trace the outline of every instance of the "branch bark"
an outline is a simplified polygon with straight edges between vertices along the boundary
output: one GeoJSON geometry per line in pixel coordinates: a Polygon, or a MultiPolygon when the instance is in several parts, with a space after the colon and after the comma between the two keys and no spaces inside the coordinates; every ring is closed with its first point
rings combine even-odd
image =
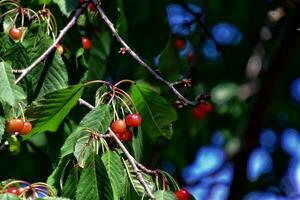
{"type": "Polygon", "coordinates": [[[152,67],[147,64],[142,58],[138,56],[136,52],[132,50],[129,46],[124,40],[118,33],[114,27],[114,25],[109,19],[98,3],[97,0],[91,0],[91,1],[97,9],[98,12],[103,20],[107,25],[117,40],[126,50],[131,56],[153,76],[158,80],[160,81],[170,88],[173,93],[177,96],[179,100],[183,101],[185,105],[195,106],[197,104],[195,101],[191,101],[186,98],[176,89],[172,83],[165,79],[152,69],[152,67]]]}
{"type": "Polygon", "coordinates": [[[133,169],[136,174],[138,181],[141,183],[145,190],[147,194],[151,199],[155,199],[155,198],[152,192],[146,183],[142,175],[141,171],[137,166],[135,160],[131,155],[123,144],[118,138],[113,131],[109,128],[108,129],[109,133],[111,134],[113,138],[121,149],[127,158],[133,168],[133,169]]]}
{"type": "Polygon", "coordinates": [[[46,58],[47,58],[50,53],[56,48],[56,46],[70,29],[76,24],[76,22],[82,11],[86,6],[86,3],[84,3],[76,10],[74,15],[67,25],[62,29],[59,35],[51,46],[38,58],[29,66],[27,68],[23,69],[21,74],[17,79],[14,84],[18,84],[22,79],[26,77],[26,75],[30,73],[36,66],[46,58]]]}

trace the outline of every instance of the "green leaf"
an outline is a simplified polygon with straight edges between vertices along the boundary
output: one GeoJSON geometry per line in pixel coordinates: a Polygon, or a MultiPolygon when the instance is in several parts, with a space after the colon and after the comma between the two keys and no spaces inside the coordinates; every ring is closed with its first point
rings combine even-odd
{"type": "Polygon", "coordinates": [[[68,198],[54,197],[46,197],[42,198],[38,198],[37,200],[71,200],[68,198]]]}
{"type": "Polygon", "coordinates": [[[159,67],[160,71],[163,76],[164,77],[171,81],[175,81],[179,79],[178,75],[185,72],[188,66],[188,64],[187,59],[180,59],[178,51],[174,47],[173,39],[170,39],[162,53],[160,54],[159,61],[159,67]]]}
{"type": "Polygon", "coordinates": [[[140,161],[142,159],[143,153],[143,135],[141,127],[138,127],[136,137],[135,135],[132,139],[132,142],[131,143],[134,154],[134,158],[138,161],[140,161]]]}
{"type": "Polygon", "coordinates": [[[21,148],[21,145],[19,141],[15,135],[11,135],[11,136],[7,138],[7,140],[9,144],[9,151],[13,154],[15,155],[19,153],[21,148]]]}
{"type": "MultiPolygon", "coordinates": [[[[137,178],[136,174],[133,169],[133,168],[129,162],[129,161],[122,159],[124,164],[126,168],[127,174],[134,189],[140,196],[148,195],[147,194],[144,188],[141,184],[137,178]]],[[[154,191],[155,189],[155,184],[151,176],[142,172],[141,172],[146,184],[147,184],[151,191],[154,191]]]]}
{"type": "MultiPolygon", "coordinates": [[[[65,88],[68,86],[68,79],[67,70],[65,65],[61,57],[57,54],[55,54],[53,59],[51,63],[48,65],[50,65],[46,74],[44,78],[42,78],[41,79],[42,75],[40,77],[39,82],[43,81],[42,82],[42,85],[38,95],[38,97],[57,90],[65,88]]],[[[43,70],[47,68],[46,66],[48,61],[48,59],[43,69],[43,70]]],[[[41,70],[41,75],[43,72],[41,70]]]]}
{"type": "Polygon", "coordinates": [[[0,42],[1,46],[0,51],[0,55],[2,58],[3,54],[5,54],[9,48],[11,48],[12,44],[9,38],[8,34],[4,33],[0,33],[0,42]]]}
{"type": "Polygon", "coordinates": [[[113,114],[110,105],[106,104],[104,104],[96,107],[85,116],[81,121],[78,128],[67,138],[64,144],[61,149],[61,157],[63,157],[69,154],[73,153],[74,147],[78,138],[79,138],[82,132],[86,129],[97,131],[100,133],[104,134],[107,130],[107,129],[110,125],[112,120],[113,120],[113,114]]]}
{"type": "Polygon", "coordinates": [[[73,153],[74,147],[76,143],[77,138],[79,137],[83,130],[81,129],[83,128],[77,128],[73,133],[68,136],[63,145],[61,148],[61,158],[65,157],[66,156],[73,153]]]}
{"type": "Polygon", "coordinates": [[[57,189],[61,189],[62,183],[61,181],[67,165],[68,165],[70,161],[70,157],[62,157],[64,158],[60,159],[58,164],[55,169],[52,173],[48,178],[46,183],[53,187],[57,189]]]}
{"type": "Polygon", "coordinates": [[[98,133],[104,134],[107,130],[111,123],[113,119],[113,113],[110,105],[108,104],[104,104],[96,107],[85,116],[81,122],[80,121],[79,127],[91,129],[100,132],[98,133]]]}
{"type": "Polygon", "coordinates": [[[78,1],[62,0],[53,0],[54,3],[57,4],[60,9],[62,13],[68,17],[73,11],[75,11],[78,5],[78,1]]]}
{"type": "Polygon", "coordinates": [[[84,168],[87,160],[89,158],[93,151],[95,152],[98,150],[94,149],[93,148],[92,143],[95,141],[95,142],[99,142],[93,139],[91,139],[91,133],[87,132],[82,132],[82,137],[79,138],[76,142],[73,153],[77,160],[78,164],[81,168],[84,168]]]}
{"type": "MultiPolygon", "coordinates": [[[[34,90],[35,95],[38,97],[57,90],[62,89],[67,87],[68,83],[67,69],[60,55],[54,52],[47,57],[46,61],[40,64],[33,70],[32,75],[32,83],[34,90]]],[[[45,38],[39,42],[37,46],[33,49],[32,58],[32,62],[34,62],[53,42],[51,38],[45,38]]]]}
{"type": "Polygon", "coordinates": [[[29,138],[33,135],[39,133],[47,131],[55,132],[63,120],[70,111],[76,104],[78,100],[81,96],[84,89],[81,84],[78,84],[65,89],[55,91],[44,96],[31,104],[26,111],[26,114],[29,119],[33,120],[33,128],[30,134],[22,138],[25,140],[29,138]]]}
{"type": "Polygon", "coordinates": [[[88,80],[98,80],[102,79],[106,68],[106,60],[110,53],[111,43],[111,34],[108,32],[103,32],[103,33],[95,35],[96,36],[92,38],[93,45],[96,48],[92,48],[89,53],[88,62],[87,60],[88,68],[88,80]]]}
{"type": "Polygon", "coordinates": [[[16,67],[16,69],[20,69],[25,68],[31,63],[29,63],[30,59],[28,55],[28,53],[24,47],[21,43],[16,43],[12,45],[11,48],[6,51],[3,57],[5,61],[10,61],[12,62],[14,67],[16,67]]]}
{"type": "Polygon", "coordinates": [[[21,87],[20,87],[15,84],[15,78],[12,72],[11,64],[7,62],[0,62],[0,78],[1,82],[0,87],[0,99],[5,102],[12,106],[16,106],[20,101],[26,98],[26,96],[23,91],[21,87]]]}
{"type": "Polygon", "coordinates": [[[0,117],[0,142],[1,144],[3,134],[4,134],[6,124],[6,120],[2,117],[0,117]]]}
{"type": "Polygon", "coordinates": [[[173,132],[172,128],[172,124],[177,118],[177,114],[175,110],[172,106],[167,100],[162,97],[148,85],[144,83],[139,83],[131,87],[131,92],[132,98],[138,110],[143,118],[142,127],[143,133],[147,134],[150,137],[155,137],[164,136],[171,139],[173,132]]]}
{"type": "Polygon", "coordinates": [[[173,192],[169,191],[159,190],[158,192],[157,190],[154,194],[155,199],[158,200],[177,200],[177,199],[173,192]]]}
{"type": "Polygon", "coordinates": [[[168,173],[164,171],[161,171],[161,173],[166,179],[167,181],[168,179],[170,190],[177,190],[179,188],[178,184],[174,178],[173,177],[173,176],[168,173]]]}
{"type": "Polygon", "coordinates": [[[6,194],[8,193],[4,194],[0,194],[0,199],[3,200],[19,200],[21,199],[16,196],[17,195],[10,194],[6,194]]]}
{"type": "Polygon", "coordinates": [[[110,180],[112,188],[113,194],[113,198],[114,200],[118,200],[121,199],[122,193],[122,191],[125,185],[125,178],[124,180],[125,174],[125,170],[119,154],[113,151],[108,151],[103,154],[101,158],[104,164],[110,180]]]}
{"type": "Polygon", "coordinates": [[[60,196],[66,197],[72,199],[74,199],[76,192],[76,188],[79,180],[78,179],[79,175],[78,170],[79,169],[75,166],[71,168],[68,176],[62,190],[62,195],[60,196]]]}
{"type": "Polygon", "coordinates": [[[98,155],[92,153],[87,162],[85,167],[82,171],[79,182],[77,187],[76,196],[76,200],[88,200],[86,199],[96,200],[100,199],[103,200],[109,200],[113,199],[112,193],[112,189],[110,184],[110,180],[106,171],[106,169],[101,159],[98,155]]]}

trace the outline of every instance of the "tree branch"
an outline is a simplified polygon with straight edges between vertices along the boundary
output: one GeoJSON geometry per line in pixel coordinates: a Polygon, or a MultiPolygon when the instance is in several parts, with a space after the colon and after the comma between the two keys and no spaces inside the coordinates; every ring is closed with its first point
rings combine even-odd
{"type": "Polygon", "coordinates": [[[147,194],[151,199],[155,199],[155,198],[152,192],[146,183],[141,173],[141,171],[137,166],[135,160],[131,155],[123,144],[118,138],[113,131],[109,128],[108,129],[109,133],[112,135],[112,139],[113,138],[124,153],[131,165],[132,166],[135,173],[139,182],[141,183],[145,190],[147,194]]]}
{"type": "Polygon", "coordinates": [[[21,74],[17,79],[15,82],[15,84],[17,84],[29,73],[41,62],[56,48],[56,46],[61,40],[64,36],[76,23],[76,22],[82,11],[86,6],[87,3],[84,3],[76,10],[74,15],[67,25],[62,29],[59,35],[51,46],[38,58],[34,61],[31,65],[24,69],[21,70],[23,70],[21,74]]]}
{"type": "MultiPolygon", "coordinates": [[[[132,166],[134,171],[136,174],[138,180],[142,185],[150,198],[153,199],[154,199],[154,197],[150,189],[143,178],[143,177],[140,170],[142,170],[149,174],[153,174],[157,175],[159,171],[155,170],[156,171],[150,170],[148,169],[137,161],[135,159],[128,151],[121,141],[119,140],[113,131],[109,128],[108,127],[109,133],[109,137],[113,138],[124,153],[128,160],[132,166]]],[[[83,105],[91,109],[96,108],[84,100],[83,99],[79,99],[79,101],[78,101],[80,105],[83,105]]]]}
{"type": "Polygon", "coordinates": [[[179,100],[183,101],[185,105],[189,105],[194,106],[197,104],[195,101],[191,101],[186,98],[176,89],[172,83],[165,79],[161,76],[150,66],[132,50],[119,34],[117,32],[113,24],[99,5],[99,3],[95,0],[91,0],[91,1],[97,9],[98,12],[103,20],[107,25],[117,40],[135,60],[142,66],[152,75],[158,80],[160,81],[169,87],[173,93],[177,96],[179,100]]]}

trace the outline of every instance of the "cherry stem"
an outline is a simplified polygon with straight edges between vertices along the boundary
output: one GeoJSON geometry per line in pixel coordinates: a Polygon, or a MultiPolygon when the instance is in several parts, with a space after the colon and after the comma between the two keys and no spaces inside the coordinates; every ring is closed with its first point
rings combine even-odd
{"type": "Polygon", "coordinates": [[[184,101],[185,105],[195,106],[197,104],[195,101],[191,101],[187,99],[174,87],[172,83],[165,79],[161,76],[150,66],[132,50],[124,40],[118,33],[114,27],[114,25],[110,20],[102,9],[97,1],[98,0],[91,0],[92,4],[93,3],[104,22],[105,22],[111,31],[113,36],[117,39],[117,40],[136,61],[141,65],[152,75],[158,80],[168,86],[171,90],[180,100],[184,101]]]}
{"type": "Polygon", "coordinates": [[[133,168],[134,171],[138,180],[144,188],[147,194],[150,198],[151,199],[155,199],[155,198],[151,190],[147,184],[146,183],[142,175],[141,171],[136,164],[136,162],[135,160],[132,156],[128,151],[121,141],[120,141],[113,131],[112,131],[109,126],[108,130],[112,137],[116,142],[123,152],[127,158],[129,162],[133,168]]]}
{"type": "Polygon", "coordinates": [[[119,81],[114,85],[117,86],[123,83],[129,83],[134,84],[135,82],[131,80],[128,79],[124,79],[119,81]]]}

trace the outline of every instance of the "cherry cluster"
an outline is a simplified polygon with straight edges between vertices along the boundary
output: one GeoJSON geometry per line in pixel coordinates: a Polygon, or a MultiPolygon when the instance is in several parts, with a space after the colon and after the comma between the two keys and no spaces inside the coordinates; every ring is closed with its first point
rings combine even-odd
{"type": "Polygon", "coordinates": [[[12,119],[8,121],[7,126],[8,131],[12,133],[17,133],[23,135],[27,135],[32,129],[32,124],[30,122],[26,121],[23,119],[12,119]]]}
{"type": "Polygon", "coordinates": [[[126,142],[130,141],[131,140],[133,135],[131,131],[128,128],[127,130],[127,126],[133,127],[137,127],[141,125],[142,121],[142,118],[140,114],[136,113],[134,114],[129,114],[125,117],[125,121],[121,119],[116,120],[112,122],[111,127],[112,130],[121,141],[126,142]]]}

